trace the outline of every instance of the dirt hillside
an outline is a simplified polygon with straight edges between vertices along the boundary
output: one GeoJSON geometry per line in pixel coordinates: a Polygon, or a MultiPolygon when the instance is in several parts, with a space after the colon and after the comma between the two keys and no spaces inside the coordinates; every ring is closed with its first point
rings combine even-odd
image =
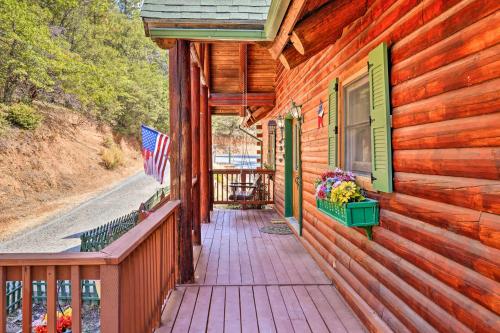
{"type": "Polygon", "coordinates": [[[36,104],[44,119],[42,125],[34,131],[26,131],[13,128],[0,136],[0,241],[40,224],[44,218],[57,211],[70,208],[96,193],[141,170],[142,162],[138,150],[124,140],[115,140],[123,152],[123,165],[113,170],[106,169],[103,164],[101,153],[112,136],[109,129],[101,128],[78,113],[56,106],[44,104],[36,104]]]}

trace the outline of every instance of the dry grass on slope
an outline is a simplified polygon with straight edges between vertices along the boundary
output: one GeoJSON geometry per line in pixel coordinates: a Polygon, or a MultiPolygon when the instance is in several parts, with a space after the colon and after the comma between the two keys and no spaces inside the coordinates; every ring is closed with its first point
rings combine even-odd
{"type": "Polygon", "coordinates": [[[70,110],[52,105],[37,104],[36,107],[43,116],[43,122],[35,131],[29,131],[12,128],[0,135],[0,241],[16,233],[39,224],[44,217],[58,210],[75,205],[94,193],[140,170],[142,163],[139,152],[123,140],[114,144],[114,149],[120,151],[121,161],[114,169],[108,169],[103,163],[103,150],[108,149],[104,145],[109,143],[112,134],[108,128],[101,128],[81,115],[70,110]]]}

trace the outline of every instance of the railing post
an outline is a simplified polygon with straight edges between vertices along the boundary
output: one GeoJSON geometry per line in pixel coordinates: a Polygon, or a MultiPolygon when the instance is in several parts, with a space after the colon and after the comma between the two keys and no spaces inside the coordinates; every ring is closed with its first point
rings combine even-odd
{"type": "Polygon", "coordinates": [[[22,310],[23,314],[22,319],[22,331],[26,333],[31,332],[32,328],[32,289],[31,270],[31,266],[22,266],[22,310]]]}
{"type": "Polygon", "coordinates": [[[71,266],[71,291],[72,299],[71,297],[72,315],[72,333],[81,333],[81,288],[80,271],[80,267],[75,265],[76,266],[71,266]]]}
{"type": "Polygon", "coordinates": [[[56,333],[57,311],[56,306],[58,294],[57,296],[57,283],[56,270],[55,266],[47,266],[46,282],[47,308],[47,327],[49,333],[56,333]]]}
{"type": "MultiPolygon", "coordinates": [[[[120,270],[118,265],[103,265],[100,270],[101,286],[101,312],[100,316],[101,320],[101,333],[120,333],[120,323],[122,318],[120,318],[120,270]]],[[[138,314],[130,313],[130,321],[137,320],[133,318],[138,314]]],[[[131,302],[135,300],[125,300],[131,302]]]]}

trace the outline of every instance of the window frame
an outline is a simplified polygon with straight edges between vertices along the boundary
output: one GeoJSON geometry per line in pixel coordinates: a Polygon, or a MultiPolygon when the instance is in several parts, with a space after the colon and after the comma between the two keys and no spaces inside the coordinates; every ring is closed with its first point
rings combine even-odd
{"type": "MultiPolygon", "coordinates": [[[[344,142],[345,148],[347,148],[348,134],[348,129],[353,128],[360,126],[368,126],[368,130],[370,130],[370,108],[369,99],[367,100],[368,104],[368,118],[366,121],[356,124],[348,125],[347,109],[348,101],[348,97],[347,90],[353,86],[359,84],[358,88],[367,83],[369,90],[369,80],[368,71],[367,73],[362,74],[355,79],[346,84],[342,86],[343,92],[344,117],[342,126],[344,127],[344,142]]],[[[367,171],[353,170],[348,170],[352,172],[357,175],[362,176],[369,177],[371,173],[371,151],[370,154],[370,163],[367,171]]],[[[344,154],[345,168],[347,171],[348,154],[347,149],[344,149],[344,154]]],[[[370,150],[371,148],[371,140],[370,142],[370,150]]],[[[370,141],[371,139],[371,133],[370,136],[370,141]]]]}
{"type": "MultiPolygon", "coordinates": [[[[367,66],[368,56],[366,56],[347,70],[342,72],[338,77],[338,122],[339,126],[338,145],[338,164],[342,169],[346,169],[346,162],[345,155],[346,146],[345,131],[346,133],[345,124],[345,120],[346,118],[344,88],[350,84],[360,79],[365,75],[368,75],[368,68],[367,66]]],[[[370,191],[375,191],[372,184],[370,175],[353,173],[356,175],[356,181],[363,189],[370,191]]]]}

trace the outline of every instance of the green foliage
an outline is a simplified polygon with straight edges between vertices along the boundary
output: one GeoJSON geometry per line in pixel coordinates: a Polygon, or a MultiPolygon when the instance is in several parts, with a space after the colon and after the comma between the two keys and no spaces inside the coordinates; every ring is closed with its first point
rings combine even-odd
{"type": "Polygon", "coordinates": [[[21,103],[17,103],[7,107],[7,118],[10,123],[23,129],[31,130],[36,129],[39,125],[42,119],[42,115],[40,115],[36,109],[29,105],[21,103]]]}
{"type": "Polygon", "coordinates": [[[109,136],[110,137],[105,137],[103,141],[103,146],[106,148],[110,148],[114,145],[115,145],[114,139],[113,138],[109,136]]]}
{"type": "Polygon", "coordinates": [[[9,123],[7,119],[7,115],[8,114],[4,113],[1,103],[0,106],[0,136],[4,134],[7,130],[9,127],[9,123]]]}
{"type": "Polygon", "coordinates": [[[29,101],[33,99],[43,99],[73,107],[98,120],[111,125],[114,129],[124,135],[139,135],[140,124],[145,123],[164,131],[168,128],[167,106],[168,102],[167,64],[165,52],[159,49],[150,39],[145,37],[142,22],[138,14],[140,1],[128,0],[96,0],[90,1],[68,0],[0,0],[0,96],[2,101],[9,104],[17,100],[29,101]]]}
{"type": "Polygon", "coordinates": [[[242,121],[242,118],[237,116],[212,116],[212,128],[213,132],[219,136],[230,138],[235,135],[240,138],[244,136],[243,132],[239,131],[239,127],[242,121]]]}

